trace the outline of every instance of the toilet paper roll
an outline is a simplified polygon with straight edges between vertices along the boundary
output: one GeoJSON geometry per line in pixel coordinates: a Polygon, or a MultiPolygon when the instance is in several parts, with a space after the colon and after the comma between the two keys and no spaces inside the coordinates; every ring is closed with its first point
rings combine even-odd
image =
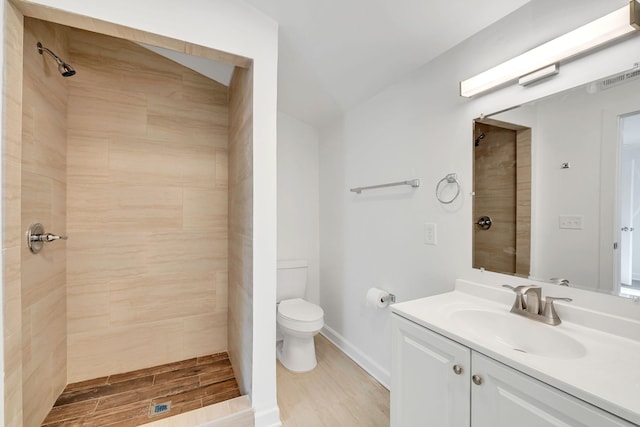
{"type": "Polygon", "coordinates": [[[367,304],[377,308],[386,308],[389,304],[389,293],[384,290],[375,287],[369,289],[366,296],[367,304]]]}

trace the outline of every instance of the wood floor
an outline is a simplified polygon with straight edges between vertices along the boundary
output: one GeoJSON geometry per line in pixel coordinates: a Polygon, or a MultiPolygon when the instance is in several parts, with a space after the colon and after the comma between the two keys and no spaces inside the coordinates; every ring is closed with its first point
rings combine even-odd
{"type": "Polygon", "coordinates": [[[104,377],[68,385],[58,399],[42,425],[49,427],[93,426],[97,427],[116,426],[121,427],[136,426],[210,405],[240,396],[238,386],[227,353],[219,353],[213,355],[201,357],[121,374],[104,377]],[[154,406],[169,403],[168,411],[152,415],[154,406]]]}
{"type": "Polygon", "coordinates": [[[389,426],[390,409],[389,392],[375,380],[319,333],[315,338],[318,365],[313,371],[306,373],[292,373],[277,362],[277,393],[281,419],[284,427],[315,427],[334,426],[364,427],[389,426]]]}

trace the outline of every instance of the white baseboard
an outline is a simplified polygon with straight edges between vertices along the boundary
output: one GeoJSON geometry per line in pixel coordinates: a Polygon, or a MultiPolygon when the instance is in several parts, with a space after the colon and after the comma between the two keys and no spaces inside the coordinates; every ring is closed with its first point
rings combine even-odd
{"type": "Polygon", "coordinates": [[[386,370],[370,358],[333,329],[325,325],[320,333],[335,345],[357,364],[373,377],[388,390],[390,389],[390,372],[386,370]]]}
{"type": "Polygon", "coordinates": [[[633,274],[632,275],[632,280],[635,281],[640,281],[640,274],[635,273],[633,274]]]}
{"type": "Polygon", "coordinates": [[[255,427],[278,427],[282,426],[279,414],[279,409],[277,405],[275,407],[258,410],[255,411],[255,427]]]}

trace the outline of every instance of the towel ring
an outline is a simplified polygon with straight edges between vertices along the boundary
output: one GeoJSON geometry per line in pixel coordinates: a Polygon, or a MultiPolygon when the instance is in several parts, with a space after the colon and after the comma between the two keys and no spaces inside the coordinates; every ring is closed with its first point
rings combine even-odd
{"type": "Polygon", "coordinates": [[[438,183],[435,191],[436,197],[440,203],[445,204],[450,204],[459,196],[460,192],[460,185],[457,179],[457,175],[454,173],[447,174],[443,179],[441,179],[438,183]],[[449,200],[443,200],[440,195],[442,183],[451,184],[456,184],[456,192],[454,196],[449,200]]]}

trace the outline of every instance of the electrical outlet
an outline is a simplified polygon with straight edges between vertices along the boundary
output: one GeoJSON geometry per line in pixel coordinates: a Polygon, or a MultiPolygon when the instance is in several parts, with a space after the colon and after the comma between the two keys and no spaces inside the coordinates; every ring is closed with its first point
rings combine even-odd
{"type": "Polygon", "coordinates": [[[437,227],[435,223],[425,223],[424,226],[424,244],[431,245],[436,245],[437,243],[437,227]]]}
{"type": "Polygon", "coordinates": [[[559,229],[577,229],[579,230],[583,228],[583,216],[579,215],[559,215],[559,229]]]}

